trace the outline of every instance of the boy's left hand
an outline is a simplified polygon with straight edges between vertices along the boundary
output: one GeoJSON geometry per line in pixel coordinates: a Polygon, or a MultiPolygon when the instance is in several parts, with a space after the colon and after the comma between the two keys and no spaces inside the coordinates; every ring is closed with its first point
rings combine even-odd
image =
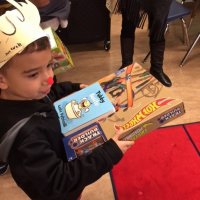
{"type": "Polygon", "coordinates": [[[80,89],[82,89],[88,86],[89,85],[83,84],[81,83],[80,85],[80,89]]]}
{"type": "Polygon", "coordinates": [[[116,133],[112,138],[121,150],[123,154],[134,144],[134,141],[127,141],[119,139],[120,137],[123,133],[123,129],[121,128],[117,129],[116,128],[116,133]]]}

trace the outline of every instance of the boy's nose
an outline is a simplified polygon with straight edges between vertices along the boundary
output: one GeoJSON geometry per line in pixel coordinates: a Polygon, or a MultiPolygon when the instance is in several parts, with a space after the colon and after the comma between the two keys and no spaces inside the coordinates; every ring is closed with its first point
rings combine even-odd
{"type": "Polygon", "coordinates": [[[52,85],[54,82],[53,77],[49,77],[47,80],[48,85],[52,85]]]}

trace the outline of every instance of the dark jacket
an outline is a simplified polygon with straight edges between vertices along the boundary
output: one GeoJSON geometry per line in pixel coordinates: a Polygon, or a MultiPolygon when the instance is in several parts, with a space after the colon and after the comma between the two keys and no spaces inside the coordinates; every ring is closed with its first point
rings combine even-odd
{"type": "Polygon", "coordinates": [[[44,21],[45,21],[49,20],[55,17],[59,18],[60,19],[68,19],[68,18],[70,11],[71,2],[68,0],[50,0],[50,2],[47,6],[40,8],[39,9],[40,14],[42,23],[44,21]]]}
{"type": "MultiPolygon", "coordinates": [[[[10,170],[15,181],[31,199],[38,200],[61,200],[67,199],[74,200],[78,198],[84,187],[93,182],[112,169],[113,165],[117,163],[122,158],[122,153],[116,144],[112,139],[106,142],[101,146],[96,148],[91,154],[69,162],[67,161],[64,150],[58,117],[49,98],[45,98],[39,101],[37,100],[24,101],[0,100],[0,108],[1,112],[0,119],[0,145],[1,145],[3,137],[8,130],[19,121],[22,119],[30,116],[34,113],[44,113],[46,114],[33,115],[27,123],[20,129],[8,154],[8,162],[10,166],[10,170]]],[[[56,100],[67,93],[71,93],[74,89],[78,89],[78,85],[63,84],[57,85],[55,83],[49,96],[51,100],[56,100]]]]}
{"type": "Polygon", "coordinates": [[[122,13],[122,17],[132,24],[132,27],[126,27],[127,25],[122,24],[122,28],[127,30],[124,31],[131,32],[132,36],[133,35],[132,31],[136,29],[134,27],[144,28],[143,27],[148,15],[148,22],[149,34],[150,38],[156,42],[164,39],[165,30],[167,23],[167,19],[170,7],[172,0],[117,0],[116,10],[118,10],[118,12],[122,13]]]}

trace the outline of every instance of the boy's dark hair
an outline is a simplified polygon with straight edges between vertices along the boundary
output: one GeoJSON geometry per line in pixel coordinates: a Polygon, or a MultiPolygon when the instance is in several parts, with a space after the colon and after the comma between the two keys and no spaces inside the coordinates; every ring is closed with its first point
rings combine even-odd
{"type": "MultiPolygon", "coordinates": [[[[41,51],[46,49],[51,48],[50,45],[50,43],[48,37],[42,37],[28,45],[20,54],[32,53],[37,51],[41,51]]],[[[1,68],[0,69],[0,73],[5,74],[6,74],[6,70],[9,65],[10,60],[1,68]]],[[[0,95],[1,93],[1,88],[0,90],[0,95]]],[[[11,59],[12,61],[12,58],[11,59]]]]}
{"type": "MultiPolygon", "coordinates": [[[[46,49],[51,48],[50,45],[50,43],[48,37],[42,37],[28,45],[20,54],[32,53],[37,51],[41,51],[46,49]]],[[[9,64],[12,59],[12,58],[1,68],[0,69],[0,73],[5,73],[6,71],[7,66],[9,66],[9,64]]]]}
{"type": "Polygon", "coordinates": [[[48,37],[42,37],[28,45],[20,54],[31,53],[35,52],[36,51],[40,51],[50,48],[50,43],[48,37]]]}

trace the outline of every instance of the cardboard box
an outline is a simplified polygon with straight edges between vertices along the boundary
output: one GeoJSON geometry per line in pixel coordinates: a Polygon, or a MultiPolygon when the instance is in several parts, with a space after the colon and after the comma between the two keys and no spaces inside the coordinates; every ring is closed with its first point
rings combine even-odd
{"type": "Polygon", "coordinates": [[[87,155],[91,153],[93,149],[102,144],[107,140],[99,124],[98,123],[94,123],[89,125],[88,126],[83,128],[78,131],[75,132],[70,135],[64,137],[63,140],[64,145],[66,154],[68,161],[70,161],[74,159],[83,155],[87,155]]]}
{"type": "Polygon", "coordinates": [[[53,66],[54,74],[56,75],[60,73],[64,72],[69,69],[73,67],[74,67],[74,65],[71,57],[69,52],[67,48],[63,43],[56,33],[53,29],[49,27],[44,30],[47,34],[49,38],[52,52],[54,60],[54,68],[53,66]]]}
{"type": "Polygon", "coordinates": [[[112,137],[120,127],[123,131],[121,139],[124,140],[136,140],[155,129],[181,116],[185,113],[183,102],[173,93],[172,88],[167,88],[164,86],[148,72],[139,65],[136,62],[135,64],[104,77],[98,81],[115,108],[116,112],[101,120],[97,123],[91,124],[69,135],[65,136],[63,140],[68,160],[70,161],[82,155],[85,155],[91,153],[93,149],[100,145],[108,139],[112,137]]]}
{"type": "Polygon", "coordinates": [[[98,81],[116,108],[117,112],[113,114],[100,123],[101,127],[106,135],[107,139],[111,138],[115,133],[117,129],[122,128],[124,133],[121,139],[124,140],[135,140],[142,136],[163,125],[179,117],[185,113],[184,106],[183,102],[173,93],[172,89],[164,86],[148,72],[142,68],[139,64],[135,63],[134,65],[131,65],[117,72],[103,78],[98,81]]]}

